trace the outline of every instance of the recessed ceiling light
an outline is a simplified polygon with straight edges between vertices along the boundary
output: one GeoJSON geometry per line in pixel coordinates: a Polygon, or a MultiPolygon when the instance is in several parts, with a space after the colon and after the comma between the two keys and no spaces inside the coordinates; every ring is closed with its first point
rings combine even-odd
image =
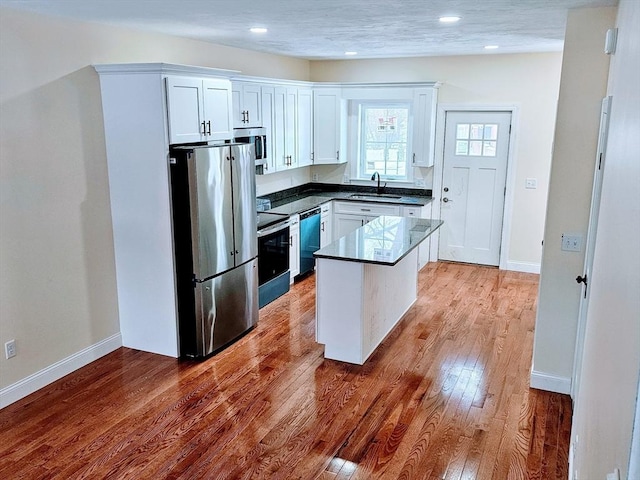
{"type": "Polygon", "coordinates": [[[258,34],[267,32],[267,29],[263,27],[252,27],[251,29],[250,27],[250,32],[254,33],[258,33],[258,34]]]}
{"type": "Polygon", "coordinates": [[[439,18],[439,21],[442,23],[454,23],[458,22],[461,18],[462,17],[456,16],[443,16],[439,18]]]}
{"type": "Polygon", "coordinates": [[[344,54],[348,56],[352,56],[357,55],[357,52],[355,51],[345,51],[345,53],[344,54]]]}
{"type": "Polygon", "coordinates": [[[497,49],[500,47],[497,45],[488,45],[483,47],[485,48],[483,49],[490,50],[497,49]]]}

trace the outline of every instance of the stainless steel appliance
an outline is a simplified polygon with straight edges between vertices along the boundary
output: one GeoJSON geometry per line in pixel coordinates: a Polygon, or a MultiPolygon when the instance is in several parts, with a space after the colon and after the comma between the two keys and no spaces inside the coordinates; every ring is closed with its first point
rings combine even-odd
{"type": "Polygon", "coordinates": [[[290,237],[288,216],[265,213],[259,213],[258,250],[259,306],[261,308],[274,300],[289,291],[290,282],[289,259],[289,241],[290,237]]]}
{"type": "Polygon", "coordinates": [[[246,143],[254,145],[256,174],[264,174],[264,167],[267,163],[267,137],[265,128],[259,127],[261,128],[240,128],[234,129],[234,143],[246,143]]]}
{"type": "Polygon", "coordinates": [[[254,326],[258,321],[257,245],[256,236],[257,224],[255,198],[254,146],[245,144],[227,144],[177,147],[171,150],[171,179],[180,343],[180,356],[204,357],[213,353],[229,344],[254,326]]]}
{"type": "Polygon", "coordinates": [[[315,266],[315,260],[313,253],[320,249],[320,222],[321,210],[319,206],[300,214],[300,276],[313,271],[315,266]]]}

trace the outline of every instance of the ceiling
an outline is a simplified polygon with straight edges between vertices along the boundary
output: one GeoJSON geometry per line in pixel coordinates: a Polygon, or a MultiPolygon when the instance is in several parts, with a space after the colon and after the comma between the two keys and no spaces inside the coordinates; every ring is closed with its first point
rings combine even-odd
{"type": "Polygon", "coordinates": [[[0,6],[196,39],[207,42],[252,50],[308,59],[374,58],[561,51],[568,9],[618,5],[616,0],[321,0],[0,0],[0,6]],[[462,18],[457,24],[442,25],[437,18],[444,15],[456,15],[462,18]],[[252,34],[248,29],[255,26],[267,27],[268,33],[252,34]],[[357,57],[345,57],[345,51],[357,51],[357,57]],[[484,50],[485,45],[499,45],[497,50],[484,50]]]}

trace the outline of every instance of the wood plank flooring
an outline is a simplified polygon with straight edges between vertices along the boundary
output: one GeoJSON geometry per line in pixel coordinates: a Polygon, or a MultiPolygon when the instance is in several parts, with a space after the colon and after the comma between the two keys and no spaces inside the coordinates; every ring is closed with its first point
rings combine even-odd
{"type": "Polygon", "coordinates": [[[298,282],[290,293],[262,309],[258,327],[226,350],[204,362],[183,361],[122,348],[0,411],[0,478],[53,479],[91,478],[130,479],[404,479],[566,479],[572,403],[568,397],[529,388],[538,276],[467,265],[441,263],[428,265],[419,274],[419,299],[363,367],[323,359],[323,347],[314,342],[315,277],[298,282]]]}

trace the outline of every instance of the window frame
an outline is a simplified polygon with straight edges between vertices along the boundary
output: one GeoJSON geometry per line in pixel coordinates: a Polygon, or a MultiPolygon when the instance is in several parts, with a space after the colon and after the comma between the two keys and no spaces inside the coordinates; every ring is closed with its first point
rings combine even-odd
{"type": "Polygon", "coordinates": [[[409,98],[368,98],[366,99],[353,99],[349,101],[349,133],[348,138],[350,157],[355,160],[351,162],[351,179],[355,181],[371,181],[371,175],[364,173],[362,153],[362,137],[364,120],[362,116],[363,107],[374,108],[387,108],[391,107],[406,108],[408,113],[407,122],[407,133],[405,167],[406,177],[379,174],[381,181],[400,184],[413,184],[414,178],[412,159],[414,119],[414,102],[409,98]]]}

